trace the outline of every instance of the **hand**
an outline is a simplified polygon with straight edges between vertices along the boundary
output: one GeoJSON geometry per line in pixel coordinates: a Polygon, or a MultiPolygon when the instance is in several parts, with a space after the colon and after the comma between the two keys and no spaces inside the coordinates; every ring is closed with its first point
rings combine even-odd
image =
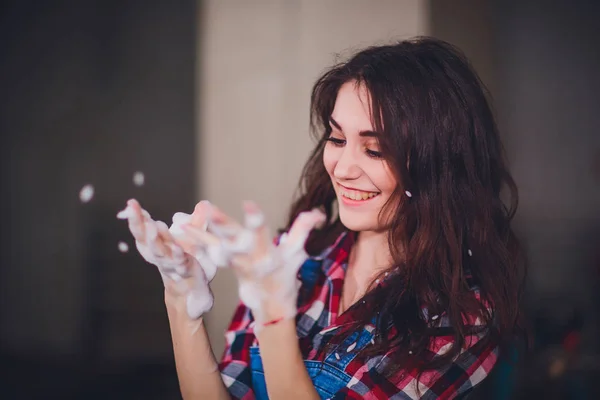
{"type": "Polygon", "coordinates": [[[259,329],[267,323],[274,320],[294,318],[297,312],[297,298],[300,283],[297,278],[297,272],[308,256],[303,247],[310,232],[320,223],[324,222],[326,216],[317,209],[301,213],[294,222],[288,234],[283,235],[278,246],[273,244],[261,210],[253,203],[248,202],[244,205],[245,221],[244,227],[214,207],[212,208],[207,231],[187,225],[182,226],[183,230],[189,233],[189,240],[200,247],[213,248],[211,252],[226,260],[225,264],[231,266],[238,277],[240,300],[252,310],[256,325],[255,330],[259,329]]]}
{"type": "Polygon", "coordinates": [[[183,298],[188,316],[192,319],[197,319],[212,308],[213,302],[213,296],[208,285],[216,273],[216,266],[200,252],[194,252],[195,249],[183,240],[180,242],[175,238],[181,234],[180,226],[184,223],[201,227],[206,225],[206,211],[209,206],[208,202],[200,202],[191,216],[183,213],[176,213],[173,218],[173,224],[170,229],[161,221],[154,221],[146,210],[142,209],[139,203],[133,199],[128,201],[126,208],[116,216],[120,219],[127,219],[130,230],[135,239],[137,249],[144,259],[157,267],[162,277],[165,288],[165,300],[175,302],[183,298]]]}

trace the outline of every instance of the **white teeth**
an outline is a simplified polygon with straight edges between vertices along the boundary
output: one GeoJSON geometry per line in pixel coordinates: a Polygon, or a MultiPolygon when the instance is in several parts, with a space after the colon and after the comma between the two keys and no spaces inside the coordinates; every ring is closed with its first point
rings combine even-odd
{"type": "Polygon", "coordinates": [[[378,195],[379,193],[350,190],[344,189],[340,189],[340,194],[345,197],[354,200],[366,200],[374,197],[378,195]]]}

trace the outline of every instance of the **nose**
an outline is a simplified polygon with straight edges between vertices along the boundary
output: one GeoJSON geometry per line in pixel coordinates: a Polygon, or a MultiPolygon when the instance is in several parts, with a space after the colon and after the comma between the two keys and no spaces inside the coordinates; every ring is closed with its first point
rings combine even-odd
{"type": "Polygon", "coordinates": [[[357,179],[360,176],[361,172],[360,166],[358,164],[358,159],[349,146],[347,146],[342,149],[341,155],[336,164],[333,173],[334,177],[340,181],[357,179]]]}

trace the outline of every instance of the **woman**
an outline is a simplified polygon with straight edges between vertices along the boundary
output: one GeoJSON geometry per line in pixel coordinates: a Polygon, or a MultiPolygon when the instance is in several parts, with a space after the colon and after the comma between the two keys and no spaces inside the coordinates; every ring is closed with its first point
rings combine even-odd
{"type": "Polygon", "coordinates": [[[319,141],[303,171],[300,196],[291,208],[289,222],[278,246],[270,243],[260,210],[252,203],[245,204],[246,224],[240,225],[208,203],[200,202],[192,216],[177,215],[170,232],[163,223],[152,229],[154,221],[132,200],[126,213],[141,253],[161,270],[167,288],[165,298],[170,321],[178,373],[184,398],[297,399],[424,398],[452,399],[467,393],[490,373],[504,342],[518,332],[520,317],[519,302],[525,273],[518,243],[509,226],[516,207],[516,187],[504,163],[499,135],[480,80],[460,51],[437,39],[420,38],[393,45],[367,48],[323,75],[312,89],[311,122],[319,141]],[[218,369],[200,316],[213,305],[208,285],[218,265],[232,267],[239,279],[241,301],[226,336],[227,348],[218,369]],[[506,185],[512,198],[511,207],[506,208],[499,195],[506,185]]]}

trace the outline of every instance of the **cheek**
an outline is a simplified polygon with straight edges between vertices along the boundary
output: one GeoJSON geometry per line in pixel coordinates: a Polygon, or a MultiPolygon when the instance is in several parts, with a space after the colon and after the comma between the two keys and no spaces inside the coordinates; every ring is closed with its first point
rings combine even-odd
{"type": "Polygon", "coordinates": [[[326,170],[330,176],[333,176],[333,171],[334,171],[337,160],[335,153],[326,147],[323,154],[323,163],[326,170]]]}
{"type": "Polygon", "coordinates": [[[397,180],[396,179],[389,168],[388,166],[380,165],[374,168],[369,175],[375,185],[380,191],[386,195],[390,195],[396,188],[397,184],[397,180]]]}

